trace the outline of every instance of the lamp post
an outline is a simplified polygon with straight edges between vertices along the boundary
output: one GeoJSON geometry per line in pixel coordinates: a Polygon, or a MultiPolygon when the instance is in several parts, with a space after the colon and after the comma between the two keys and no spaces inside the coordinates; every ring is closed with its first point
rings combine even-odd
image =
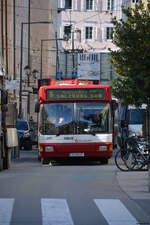
{"type": "Polygon", "coordinates": [[[37,80],[38,76],[37,74],[39,73],[39,71],[35,69],[34,68],[32,72],[29,66],[30,65],[27,65],[24,67],[24,71],[27,77],[28,84],[28,88],[30,86],[30,82],[29,77],[32,75],[35,80],[36,78],[37,80]]]}
{"type": "Polygon", "coordinates": [[[72,53],[73,67],[73,72],[72,72],[74,75],[73,74],[74,78],[78,75],[77,74],[75,67],[75,54],[74,41],[74,33],[78,33],[76,32],[80,33],[81,36],[81,30],[80,29],[76,29],[72,28],[72,27],[71,25],[72,31],[71,29],[72,37],[72,53]]]}
{"type": "Polygon", "coordinates": [[[23,29],[24,25],[35,24],[50,24],[53,22],[51,21],[37,21],[33,22],[29,22],[31,23],[26,22],[22,22],[21,25],[21,37],[20,42],[21,40],[20,47],[20,84],[19,99],[19,116],[18,116],[21,120],[22,116],[22,72],[23,56],[23,29]]]}
{"type": "Polygon", "coordinates": [[[54,39],[42,39],[41,42],[41,50],[40,63],[40,79],[42,79],[42,71],[43,73],[42,69],[42,65],[43,57],[42,59],[43,53],[43,43],[49,41],[56,41],[56,47],[58,50],[57,41],[60,40],[64,40],[65,42],[65,39],[61,38],[56,38],[54,39]]]}
{"type": "MultiPolygon", "coordinates": [[[[28,88],[30,85],[30,76],[33,76],[34,79],[37,79],[37,75],[39,72],[35,69],[31,72],[30,66],[28,65],[24,67],[24,71],[27,77],[27,84],[28,88]]],[[[30,116],[30,91],[28,91],[27,100],[27,115],[28,115],[27,117],[29,120],[30,116]]]]}
{"type": "Polygon", "coordinates": [[[30,82],[29,77],[31,72],[30,67],[29,65],[28,65],[24,67],[24,71],[27,76],[28,88],[30,84],[29,80],[30,82]]]}

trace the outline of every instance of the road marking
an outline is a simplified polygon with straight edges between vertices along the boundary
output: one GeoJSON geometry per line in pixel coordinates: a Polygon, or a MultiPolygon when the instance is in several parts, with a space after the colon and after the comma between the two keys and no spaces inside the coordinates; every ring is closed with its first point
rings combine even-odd
{"type": "Polygon", "coordinates": [[[74,224],[72,219],[68,205],[66,200],[64,199],[48,199],[44,198],[42,199],[41,200],[42,218],[42,225],[72,225],[74,224]]]}
{"type": "Polygon", "coordinates": [[[98,208],[105,218],[109,225],[137,225],[138,223],[137,221],[128,210],[124,205],[119,199],[94,199],[94,201],[96,204],[98,208]]]}
{"type": "Polygon", "coordinates": [[[10,225],[12,214],[14,202],[14,199],[8,199],[4,198],[6,199],[0,199],[0,225],[10,225]]]}

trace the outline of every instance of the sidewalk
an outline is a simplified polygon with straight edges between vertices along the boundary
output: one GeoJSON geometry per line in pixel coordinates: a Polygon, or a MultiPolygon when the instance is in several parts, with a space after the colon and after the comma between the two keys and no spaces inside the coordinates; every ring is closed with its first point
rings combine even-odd
{"type": "Polygon", "coordinates": [[[148,171],[133,171],[129,172],[117,172],[117,176],[118,182],[122,189],[129,195],[131,199],[149,199],[150,201],[150,193],[148,187],[148,171]]]}
{"type": "Polygon", "coordinates": [[[136,202],[143,210],[149,217],[150,215],[150,199],[149,184],[149,180],[148,171],[126,172],[117,171],[117,176],[118,182],[122,190],[128,195],[130,199],[136,202]]]}

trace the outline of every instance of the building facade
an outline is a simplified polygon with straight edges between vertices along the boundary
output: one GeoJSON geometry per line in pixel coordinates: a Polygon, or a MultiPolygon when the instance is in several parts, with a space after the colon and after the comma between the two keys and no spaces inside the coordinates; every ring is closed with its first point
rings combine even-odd
{"type": "Polygon", "coordinates": [[[2,74],[2,67],[4,67],[4,72],[6,75],[4,80],[8,83],[8,81],[15,80],[17,85],[15,91],[11,89],[12,87],[8,86],[9,96],[9,101],[13,101],[17,103],[17,107],[19,112],[20,96],[20,80],[22,87],[21,99],[22,105],[22,118],[29,119],[29,114],[34,115],[34,105],[33,103],[36,96],[28,92],[32,92],[32,86],[37,86],[37,80],[32,75],[32,71],[35,70],[39,72],[38,74],[40,77],[41,66],[42,64],[43,73],[43,77],[49,77],[56,78],[56,41],[48,41],[44,43],[43,50],[43,59],[41,63],[41,40],[46,39],[54,39],[57,31],[57,2],[55,1],[43,0],[42,2],[39,0],[8,0],[6,1],[2,0],[0,3],[0,34],[0,70],[2,74]],[[24,70],[27,65],[30,66],[30,78],[28,79],[27,75],[24,70]],[[52,22],[48,24],[41,23],[33,24],[31,22],[43,22],[41,21],[52,22]],[[23,29],[21,30],[21,25],[23,22],[23,29]],[[30,22],[30,34],[29,31],[29,20],[30,22]],[[21,32],[23,30],[22,36],[22,40],[21,37],[21,32]],[[29,18],[29,11],[30,13],[30,21],[29,18]],[[20,51],[22,46],[22,52],[20,51]],[[22,76],[20,75],[22,70],[22,76]]]}
{"type": "Polygon", "coordinates": [[[110,48],[115,49],[115,46],[111,43],[113,25],[112,25],[111,21],[113,17],[116,17],[118,20],[122,18],[122,12],[121,7],[124,1],[120,0],[79,0],[81,1],[75,0],[58,0],[58,7],[66,9],[59,14],[58,19],[58,32],[60,37],[64,37],[64,36],[69,38],[68,42],[63,41],[62,48],[68,50],[73,48],[88,51],[98,51],[107,50],[110,48]]]}
{"type": "MultiPolygon", "coordinates": [[[[61,11],[58,15],[58,31],[59,37],[65,37],[69,41],[63,41],[61,46],[61,50],[66,53],[64,55],[65,58],[68,52],[73,53],[81,53],[85,52],[92,53],[97,52],[95,53],[101,52],[108,53],[109,49],[115,50],[116,46],[112,42],[112,37],[113,25],[111,21],[113,17],[116,17],[119,21],[122,17],[122,6],[126,2],[122,0],[79,0],[58,0],[58,7],[61,9],[66,9],[61,11]]],[[[72,62],[72,68],[77,67],[77,63],[75,66],[75,62],[72,62]]],[[[64,58],[63,62],[66,60],[64,58]]]]}

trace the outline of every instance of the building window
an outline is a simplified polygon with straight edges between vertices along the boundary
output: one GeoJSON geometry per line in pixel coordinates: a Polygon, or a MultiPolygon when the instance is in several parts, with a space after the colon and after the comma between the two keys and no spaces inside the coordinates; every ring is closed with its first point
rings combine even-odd
{"type": "Polygon", "coordinates": [[[71,37],[71,25],[67,25],[65,26],[64,27],[64,38],[66,38],[70,39],[71,37]]]}
{"type": "Polygon", "coordinates": [[[65,9],[71,9],[72,7],[72,0],[65,0],[65,9]]]}
{"type": "Polygon", "coordinates": [[[114,9],[114,0],[107,0],[107,10],[109,10],[113,11],[114,9]]]}
{"type": "Polygon", "coordinates": [[[113,34],[113,27],[106,27],[106,40],[112,40],[113,34]]]}
{"type": "Polygon", "coordinates": [[[86,32],[85,35],[86,39],[92,39],[93,33],[93,27],[86,27],[86,31],[85,29],[86,32]]]}
{"type": "Polygon", "coordinates": [[[93,8],[93,0],[86,0],[86,10],[92,10],[93,8]]]}

